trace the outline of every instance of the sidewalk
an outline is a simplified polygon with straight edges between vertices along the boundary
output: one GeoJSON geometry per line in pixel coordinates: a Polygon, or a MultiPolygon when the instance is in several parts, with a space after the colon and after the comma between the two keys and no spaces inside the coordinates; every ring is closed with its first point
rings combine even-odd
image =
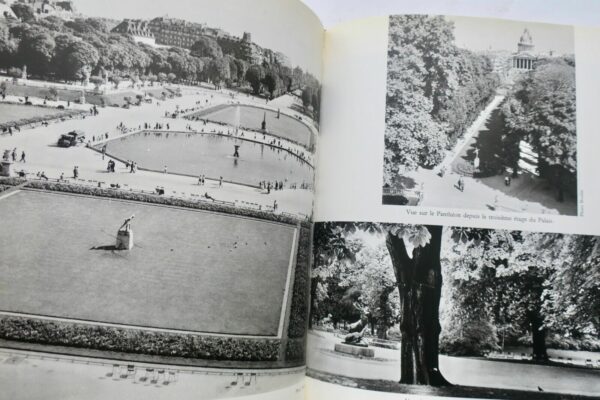
{"type": "MultiPolygon", "coordinates": [[[[121,123],[128,127],[138,127],[146,122],[155,123],[170,124],[172,129],[185,130],[186,125],[199,126],[190,121],[164,118],[165,111],[174,110],[178,104],[181,109],[195,105],[198,99],[203,99],[210,95],[205,89],[199,89],[200,95],[188,95],[151,104],[146,104],[128,109],[112,108],[100,108],[98,116],[52,124],[47,127],[40,127],[24,130],[11,136],[0,136],[0,150],[16,148],[18,152],[25,151],[27,155],[27,163],[14,163],[14,171],[24,170],[32,175],[42,171],[50,178],[58,179],[63,173],[65,177],[72,177],[73,166],[79,166],[80,179],[104,182],[108,185],[112,183],[133,189],[153,192],[158,187],[164,187],[169,195],[188,197],[192,195],[201,196],[208,192],[210,196],[222,201],[255,203],[264,207],[272,207],[276,199],[279,206],[278,211],[303,216],[312,214],[313,192],[306,190],[291,190],[273,191],[268,195],[258,189],[225,183],[220,189],[217,182],[207,181],[206,186],[197,186],[197,178],[143,171],[131,175],[122,163],[117,163],[116,173],[106,173],[106,165],[108,159],[103,160],[100,153],[82,146],[65,149],[56,147],[56,142],[60,136],[72,130],[79,129],[85,131],[87,139],[109,132],[109,140],[117,135],[116,127],[121,123]]],[[[211,99],[215,102],[226,98],[227,94],[217,94],[211,99]]],[[[299,146],[288,143],[286,147],[299,151],[299,146]]],[[[313,161],[313,156],[304,151],[303,154],[313,161]]],[[[215,129],[225,130],[228,128],[215,125],[215,129]]]]}

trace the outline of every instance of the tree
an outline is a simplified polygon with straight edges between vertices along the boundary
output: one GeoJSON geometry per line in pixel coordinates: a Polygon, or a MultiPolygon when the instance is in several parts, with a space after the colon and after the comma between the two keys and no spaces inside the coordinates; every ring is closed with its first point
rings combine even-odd
{"type": "MultiPolygon", "coordinates": [[[[548,327],[573,337],[580,337],[584,335],[598,335],[600,331],[600,316],[598,312],[600,308],[600,238],[596,236],[565,236],[556,249],[558,253],[552,260],[555,273],[549,278],[549,298],[545,301],[544,306],[549,311],[546,320],[548,327]]],[[[546,239],[545,247],[555,244],[546,239]]]]}
{"type": "Polygon", "coordinates": [[[401,341],[401,382],[411,384],[448,385],[439,370],[440,330],[444,329],[441,343],[447,351],[457,354],[481,355],[484,351],[498,349],[498,333],[515,343],[528,334],[535,361],[544,362],[548,359],[546,339],[549,330],[583,340],[587,337],[593,337],[600,332],[598,309],[600,305],[600,238],[596,237],[470,228],[363,223],[325,223],[315,225],[313,290],[315,302],[325,298],[327,310],[319,310],[319,318],[335,308],[326,301],[342,302],[349,288],[360,294],[352,299],[369,305],[368,284],[380,291],[387,286],[376,271],[392,270],[398,294],[401,341]],[[360,236],[369,235],[369,243],[384,241],[390,256],[380,256],[378,252],[362,253],[366,247],[356,241],[360,236]],[[337,294],[333,285],[346,290],[344,297],[337,294]],[[445,301],[440,313],[441,293],[445,301]]]}
{"type": "Polygon", "coordinates": [[[245,81],[248,68],[248,64],[246,61],[242,60],[235,58],[237,59],[233,59],[234,64],[235,62],[237,74],[235,78],[237,80],[238,86],[243,84],[242,83],[245,81]]]}
{"type": "Polygon", "coordinates": [[[320,120],[321,94],[321,89],[320,87],[315,91],[313,92],[312,96],[311,103],[313,106],[313,113],[315,121],[319,121],[320,120]]]}
{"type": "MultiPolygon", "coordinates": [[[[506,127],[505,140],[514,143],[524,140],[530,143],[539,156],[538,165],[540,176],[547,179],[556,189],[557,199],[563,202],[565,190],[573,192],[577,189],[569,184],[577,173],[576,106],[575,67],[563,59],[545,61],[518,83],[502,109],[506,127]]],[[[508,158],[514,161],[517,156],[518,148],[514,145],[508,158]]]]}
{"type": "Polygon", "coordinates": [[[191,50],[192,54],[197,57],[208,57],[213,59],[222,58],[223,56],[223,52],[221,48],[215,39],[211,37],[206,36],[202,36],[192,45],[191,50]]]}
{"type": "Polygon", "coordinates": [[[11,6],[11,8],[14,13],[21,21],[26,22],[30,22],[35,21],[35,13],[32,7],[24,3],[18,2],[14,2],[11,6]]]}
{"type": "Polygon", "coordinates": [[[274,98],[275,92],[278,88],[278,78],[276,74],[272,71],[267,71],[264,76],[265,77],[261,80],[264,86],[269,93],[270,94],[270,98],[274,98]]]}
{"type": "Polygon", "coordinates": [[[227,58],[223,57],[211,60],[208,65],[208,78],[211,80],[215,87],[216,90],[221,87],[222,82],[226,81],[230,79],[230,73],[229,62],[227,58]]]}
{"type": "Polygon", "coordinates": [[[17,61],[16,61],[18,46],[15,40],[13,40],[6,36],[2,36],[4,37],[0,37],[0,68],[8,68],[15,65],[17,61]]]}
{"type": "Polygon", "coordinates": [[[265,73],[263,69],[260,65],[253,65],[248,68],[245,79],[251,86],[253,90],[253,93],[257,95],[260,94],[263,78],[264,80],[265,73]]]}
{"type": "Polygon", "coordinates": [[[64,73],[67,79],[82,80],[95,68],[99,60],[99,55],[96,49],[91,45],[82,41],[78,41],[71,44],[65,53],[64,64],[65,62],[65,68],[64,73]]]}
{"type": "Polygon", "coordinates": [[[30,28],[25,30],[23,35],[19,43],[18,52],[19,58],[23,64],[27,65],[29,70],[35,74],[45,75],[50,71],[50,67],[53,57],[56,44],[52,36],[49,32],[36,28],[30,28]]]}
{"type": "Polygon", "coordinates": [[[301,97],[304,108],[306,110],[311,106],[313,97],[313,91],[312,87],[307,86],[302,90],[301,97]]]}
{"type": "Polygon", "coordinates": [[[433,168],[443,160],[447,148],[463,134],[494,95],[499,82],[497,75],[493,73],[492,64],[487,57],[459,48],[454,44],[453,24],[441,17],[411,15],[391,16],[389,25],[388,74],[384,167],[384,184],[392,185],[399,173],[420,167],[433,168]]]}
{"type": "Polygon", "coordinates": [[[17,79],[22,77],[23,72],[20,68],[16,67],[10,67],[8,71],[8,75],[12,77],[13,79],[17,79]]]}
{"type": "Polygon", "coordinates": [[[440,258],[443,228],[439,226],[423,226],[372,224],[342,224],[338,225],[318,225],[315,232],[315,246],[320,246],[314,252],[322,251],[326,254],[338,254],[348,250],[344,237],[339,230],[354,231],[358,229],[378,233],[385,236],[385,243],[388,250],[399,296],[399,310],[401,341],[400,357],[401,361],[401,383],[440,386],[449,384],[439,370],[439,336],[440,332],[439,315],[439,307],[442,283],[441,265],[440,258]],[[412,248],[412,258],[409,254],[408,248],[412,248]]]}
{"type": "Polygon", "coordinates": [[[351,267],[347,268],[346,276],[342,279],[342,284],[346,281],[348,286],[356,288],[360,292],[359,302],[368,310],[372,324],[376,327],[377,336],[382,339],[387,339],[387,331],[393,326],[397,319],[399,311],[395,277],[390,265],[390,256],[384,243],[372,246],[364,246],[356,255],[351,267]]]}

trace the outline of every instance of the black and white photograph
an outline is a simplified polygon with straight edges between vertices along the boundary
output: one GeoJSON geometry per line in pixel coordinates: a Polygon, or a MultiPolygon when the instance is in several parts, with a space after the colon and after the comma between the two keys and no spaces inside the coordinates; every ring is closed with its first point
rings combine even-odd
{"type": "Polygon", "coordinates": [[[92,399],[204,398],[295,398],[302,395],[309,285],[308,273],[317,140],[319,124],[322,27],[314,15],[299,2],[270,0],[241,1],[49,0],[0,0],[0,279],[0,399],[92,399]]]}
{"type": "Polygon", "coordinates": [[[578,189],[576,83],[574,28],[570,26],[481,18],[421,15],[396,15],[389,18],[385,144],[382,204],[391,205],[477,210],[495,212],[578,216],[578,189]]]}
{"type": "Polygon", "coordinates": [[[442,397],[512,399],[592,399],[600,393],[600,237],[505,230],[363,222],[320,222],[315,224],[311,292],[310,323],[307,354],[308,376],[326,382],[364,390],[442,397]]]}

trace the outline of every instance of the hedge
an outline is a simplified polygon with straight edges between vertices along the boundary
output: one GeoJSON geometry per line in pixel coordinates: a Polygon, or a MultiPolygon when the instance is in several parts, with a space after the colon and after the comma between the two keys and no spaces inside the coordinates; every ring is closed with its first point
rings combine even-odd
{"type": "Polygon", "coordinates": [[[305,357],[305,341],[304,337],[299,339],[291,339],[287,342],[285,351],[286,361],[304,361],[305,357]]]}
{"type": "MultiPolygon", "coordinates": [[[[287,216],[276,214],[266,211],[255,210],[204,201],[195,201],[143,193],[132,192],[124,190],[119,190],[102,188],[66,183],[58,183],[43,181],[31,181],[25,186],[29,188],[77,194],[142,202],[169,206],[173,206],[224,213],[247,217],[255,218],[288,224],[295,224],[299,222],[297,219],[287,216]]],[[[0,183],[4,183],[1,179],[0,183]]]]}
{"type": "Polygon", "coordinates": [[[0,318],[0,337],[7,340],[85,348],[98,350],[164,356],[216,360],[247,361],[277,361],[280,341],[276,339],[261,338],[257,339],[210,336],[204,336],[196,334],[183,334],[81,324],[59,321],[53,321],[10,316],[0,318]]]}
{"type": "Polygon", "coordinates": [[[311,229],[303,226],[300,230],[300,235],[299,246],[295,271],[290,318],[288,329],[288,337],[293,339],[305,337],[307,327],[308,301],[308,272],[310,256],[310,241],[311,229]]]}
{"type": "MultiPolygon", "coordinates": [[[[75,117],[79,117],[90,113],[88,111],[78,110],[66,110],[62,112],[57,114],[49,114],[26,118],[0,123],[0,129],[4,130],[10,127],[31,125],[60,119],[62,120],[66,118],[71,119],[75,117]]],[[[34,107],[48,108],[49,107],[35,106],[31,106],[34,107]]]]}
{"type": "Polygon", "coordinates": [[[8,177],[0,177],[0,183],[1,185],[10,186],[17,186],[26,182],[26,180],[22,178],[8,177]]]}

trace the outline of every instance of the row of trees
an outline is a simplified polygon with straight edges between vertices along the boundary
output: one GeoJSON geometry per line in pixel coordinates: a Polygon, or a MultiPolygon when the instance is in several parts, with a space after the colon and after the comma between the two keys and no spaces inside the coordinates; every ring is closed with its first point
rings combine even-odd
{"type": "Polygon", "coordinates": [[[486,351],[498,349],[502,344],[531,344],[534,358],[540,361],[547,360],[547,337],[549,333],[563,338],[570,343],[585,347],[586,341],[600,334],[600,238],[596,237],[465,228],[443,228],[439,226],[416,226],[391,224],[323,223],[315,227],[312,321],[355,322],[360,316],[358,310],[366,309],[378,335],[384,338],[388,329],[398,322],[401,339],[401,383],[440,385],[448,384],[438,369],[438,355],[441,350],[455,354],[481,354],[486,351]]]}
{"type": "MultiPolygon", "coordinates": [[[[127,36],[111,32],[105,20],[94,18],[79,18],[72,21],[66,21],[54,16],[35,20],[35,15],[27,13],[27,6],[16,2],[13,6],[21,21],[11,22],[9,37],[0,37],[0,68],[20,67],[27,65],[29,73],[48,79],[79,81],[91,76],[93,81],[100,82],[107,72],[114,83],[125,78],[144,81],[179,81],[192,83],[201,81],[214,83],[215,87],[250,86],[254,94],[264,94],[271,97],[293,90],[307,88],[316,93],[320,85],[316,78],[299,67],[291,68],[276,62],[265,62],[256,65],[223,51],[214,38],[203,37],[192,47],[191,52],[181,48],[157,48],[137,42],[127,36]]],[[[318,104],[311,97],[308,105],[317,108],[318,104]]]]}
{"type": "Polygon", "coordinates": [[[574,57],[538,60],[533,71],[517,82],[502,108],[505,130],[503,141],[505,152],[504,158],[516,176],[519,169],[518,162],[520,158],[519,143],[523,140],[531,144],[538,155],[539,174],[555,187],[558,201],[563,201],[565,192],[576,192],[577,160],[576,121],[576,86],[574,57]]]}
{"type": "Polygon", "coordinates": [[[385,147],[385,181],[390,184],[400,168],[413,169],[419,167],[432,168],[443,159],[445,150],[459,138],[491,99],[500,83],[499,77],[493,71],[493,67],[488,57],[458,48],[454,43],[453,24],[440,16],[436,17],[411,15],[390,16],[389,31],[388,72],[385,147]]]}

